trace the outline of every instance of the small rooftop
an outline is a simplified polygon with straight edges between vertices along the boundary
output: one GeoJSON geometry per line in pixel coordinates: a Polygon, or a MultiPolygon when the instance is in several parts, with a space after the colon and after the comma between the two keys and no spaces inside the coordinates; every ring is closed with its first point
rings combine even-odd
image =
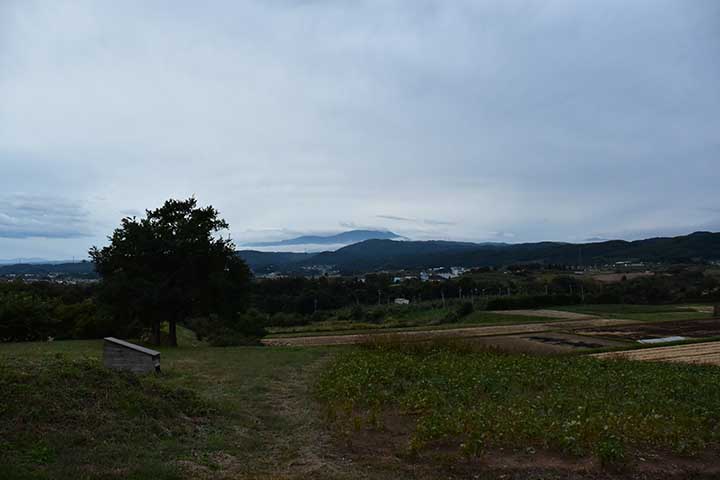
{"type": "Polygon", "coordinates": [[[160,352],[137,345],[128,342],[112,337],[105,337],[104,340],[108,342],[112,343],[152,356],[159,356],[160,352]]]}

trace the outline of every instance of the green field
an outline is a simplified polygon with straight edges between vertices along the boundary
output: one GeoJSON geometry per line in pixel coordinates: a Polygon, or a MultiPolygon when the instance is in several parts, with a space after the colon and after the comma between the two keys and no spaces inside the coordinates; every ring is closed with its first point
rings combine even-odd
{"type": "Polygon", "coordinates": [[[400,449],[422,455],[440,445],[460,456],[475,456],[501,448],[542,449],[578,456],[596,456],[606,463],[623,463],[633,452],[650,450],[690,456],[709,448],[717,449],[720,436],[720,369],[712,367],[618,361],[603,361],[579,357],[543,357],[476,351],[461,345],[407,346],[389,344],[353,350],[338,356],[324,373],[318,387],[319,393],[328,405],[329,415],[348,436],[361,429],[383,431],[385,419],[397,415],[407,417],[407,439],[400,449]]]}

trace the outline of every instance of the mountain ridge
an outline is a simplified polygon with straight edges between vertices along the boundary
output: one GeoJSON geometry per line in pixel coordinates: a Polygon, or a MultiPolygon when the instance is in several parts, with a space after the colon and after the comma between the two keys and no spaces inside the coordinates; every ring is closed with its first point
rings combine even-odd
{"type": "MultiPolygon", "coordinates": [[[[331,265],[342,273],[353,274],[372,271],[441,266],[459,266],[468,267],[497,266],[522,263],[567,264],[572,265],[606,264],[621,261],[665,262],[665,263],[720,259],[720,233],[704,232],[695,232],[689,235],[674,237],[658,237],[636,241],[612,240],[602,242],[578,243],[554,242],[550,241],[518,244],[456,242],[448,241],[399,241],[380,239],[367,240],[332,251],[309,254],[295,262],[285,263],[281,261],[270,262],[272,252],[266,252],[265,261],[274,264],[280,271],[295,272],[317,265],[331,265]]],[[[239,255],[245,259],[250,251],[239,251],[239,255]]]]}
{"type": "Polygon", "coordinates": [[[301,245],[306,245],[310,244],[319,245],[335,245],[340,244],[349,245],[372,239],[403,239],[405,238],[388,230],[356,229],[329,235],[303,235],[288,239],[276,241],[256,242],[247,242],[242,244],[243,247],[265,247],[301,245]]]}

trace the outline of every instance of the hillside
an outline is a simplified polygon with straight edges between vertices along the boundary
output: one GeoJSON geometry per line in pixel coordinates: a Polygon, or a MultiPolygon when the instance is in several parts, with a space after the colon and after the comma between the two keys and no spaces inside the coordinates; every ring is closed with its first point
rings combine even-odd
{"type": "Polygon", "coordinates": [[[30,275],[41,276],[51,274],[80,276],[87,277],[92,277],[96,276],[93,263],[86,261],[73,263],[57,263],[35,264],[26,263],[7,265],[0,265],[0,276],[5,275],[30,275]]]}
{"type": "Polygon", "coordinates": [[[616,240],[604,242],[579,244],[548,242],[517,244],[480,244],[432,241],[422,242],[382,240],[371,240],[346,247],[333,252],[324,252],[296,264],[289,264],[286,268],[318,264],[333,265],[344,273],[357,273],[387,269],[420,268],[439,266],[463,266],[467,267],[496,266],[520,263],[593,264],[603,264],[624,261],[660,262],[669,263],[720,259],[720,233],[697,232],[686,236],[629,241],[616,240]]]}
{"type": "Polygon", "coordinates": [[[253,250],[240,250],[237,253],[250,267],[256,274],[268,273],[274,271],[282,270],[290,265],[297,264],[309,260],[316,255],[309,253],[275,252],[264,252],[253,250]]]}

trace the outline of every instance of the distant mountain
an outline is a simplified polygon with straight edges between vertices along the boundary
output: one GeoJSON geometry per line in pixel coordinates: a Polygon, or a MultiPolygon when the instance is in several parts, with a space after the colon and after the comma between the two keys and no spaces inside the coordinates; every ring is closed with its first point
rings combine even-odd
{"type": "Polygon", "coordinates": [[[69,260],[64,260],[54,261],[42,258],[30,257],[32,258],[0,259],[0,265],[19,264],[51,264],[66,263],[70,263],[69,260]]]}
{"type": "Polygon", "coordinates": [[[90,277],[95,277],[94,263],[87,261],[82,262],[68,263],[57,263],[35,264],[26,263],[20,264],[0,265],[0,275],[25,275],[25,274],[41,276],[51,274],[90,277]]]}
{"type": "Polygon", "coordinates": [[[282,252],[264,252],[253,250],[241,250],[236,253],[240,256],[256,274],[268,273],[276,271],[285,271],[289,265],[298,264],[304,261],[308,260],[314,256],[314,254],[304,253],[282,252]]]}
{"type": "Polygon", "coordinates": [[[618,240],[577,244],[558,242],[547,242],[516,244],[490,243],[478,244],[465,242],[368,240],[339,249],[333,252],[323,252],[303,257],[272,257],[281,253],[264,252],[264,265],[273,264],[278,271],[299,271],[304,267],[315,265],[331,265],[343,273],[354,274],[382,270],[452,266],[476,267],[529,263],[584,265],[613,263],[619,261],[637,261],[670,263],[720,259],[720,233],[698,232],[689,235],[667,238],[655,238],[630,242],[618,240]]]}
{"type": "MultiPolygon", "coordinates": [[[[448,241],[397,241],[385,239],[371,239],[332,251],[317,253],[262,252],[254,250],[241,250],[237,254],[246,261],[256,274],[275,271],[289,273],[302,272],[303,268],[315,265],[331,265],[344,274],[357,274],[375,271],[451,266],[477,267],[484,266],[498,266],[527,263],[578,265],[606,264],[622,261],[673,263],[720,260],[720,233],[697,232],[686,236],[656,238],[634,241],[613,240],[580,244],[557,242],[526,243],[522,244],[452,242],[448,241]]],[[[29,273],[39,275],[54,273],[70,275],[94,275],[93,264],[88,262],[81,263],[0,265],[0,275],[29,273]]]]}
{"type": "Polygon", "coordinates": [[[367,230],[352,230],[332,235],[305,235],[285,240],[265,242],[254,242],[242,244],[246,247],[276,247],[298,245],[348,245],[372,239],[401,239],[405,238],[389,231],[367,230]]]}

